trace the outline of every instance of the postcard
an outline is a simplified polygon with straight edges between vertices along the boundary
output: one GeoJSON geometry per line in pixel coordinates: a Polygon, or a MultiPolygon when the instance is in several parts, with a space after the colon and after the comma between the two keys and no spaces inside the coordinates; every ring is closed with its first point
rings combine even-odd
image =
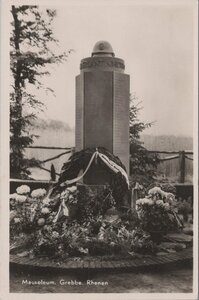
{"type": "Polygon", "coordinates": [[[10,0],[1,2],[1,190],[1,299],[24,299],[28,297],[51,299],[108,298],[121,299],[198,299],[198,176],[197,97],[198,3],[194,1],[147,0],[99,1],[10,0]]]}

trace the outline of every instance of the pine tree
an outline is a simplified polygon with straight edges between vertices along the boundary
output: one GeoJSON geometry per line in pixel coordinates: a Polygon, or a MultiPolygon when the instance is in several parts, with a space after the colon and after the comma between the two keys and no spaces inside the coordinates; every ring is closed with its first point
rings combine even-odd
{"type": "Polygon", "coordinates": [[[148,152],[144,145],[144,144],[141,140],[141,134],[145,129],[150,128],[153,124],[153,122],[148,122],[146,123],[139,120],[138,116],[139,112],[142,108],[140,107],[140,103],[135,95],[131,95],[130,98],[130,167],[131,181],[135,183],[135,182],[139,182],[141,184],[147,185],[155,180],[156,172],[157,167],[159,162],[159,158],[157,154],[148,152]]]}
{"type": "Polygon", "coordinates": [[[52,24],[53,20],[56,15],[56,11],[48,9],[44,10],[40,10],[38,6],[13,6],[11,7],[12,20],[11,24],[12,28],[10,40],[10,67],[13,80],[11,88],[10,99],[10,176],[13,178],[27,178],[30,173],[27,168],[37,163],[35,159],[29,160],[24,157],[24,148],[32,144],[35,136],[29,133],[32,122],[36,117],[38,110],[43,110],[43,103],[39,101],[33,92],[29,92],[31,84],[38,89],[43,88],[47,90],[52,91],[49,87],[44,88],[40,81],[40,77],[45,76],[50,74],[47,67],[52,64],[57,64],[65,60],[71,51],[57,55],[51,50],[54,46],[58,44],[58,40],[53,36],[52,24]]]}

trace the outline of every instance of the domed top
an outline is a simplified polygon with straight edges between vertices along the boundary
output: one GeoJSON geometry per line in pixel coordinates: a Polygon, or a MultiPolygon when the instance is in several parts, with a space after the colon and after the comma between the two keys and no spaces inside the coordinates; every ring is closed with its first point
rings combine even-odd
{"type": "Polygon", "coordinates": [[[109,42],[105,41],[98,41],[95,45],[93,49],[92,56],[109,56],[113,57],[115,56],[111,45],[109,42]]]}

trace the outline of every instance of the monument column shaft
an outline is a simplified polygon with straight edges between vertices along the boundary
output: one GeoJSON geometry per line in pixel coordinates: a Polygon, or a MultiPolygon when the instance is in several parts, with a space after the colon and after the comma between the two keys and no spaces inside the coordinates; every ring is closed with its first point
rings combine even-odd
{"type": "MultiPolygon", "coordinates": [[[[81,73],[76,78],[76,151],[88,148],[92,148],[103,147],[115,155],[119,157],[122,162],[125,166],[128,174],[129,172],[129,97],[130,93],[129,88],[129,75],[124,74],[124,61],[118,58],[110,57],[101,55],[83,59],[81,62],[81,73]]],[[[110,173],[98,165],[93,165],[84,180],[84,183],[91,184],[105,184],[110,182],[110,173]]]]}
{"type": "Polygon", "coordinates": [[[105,148],[115,155],[118,156],[129,173],[129,75],[113,72],[100,71],[98,72],[84,72],[76,77],[76,150],[79,151],[91,147],[91,148],[100,146],[105,148]]]}

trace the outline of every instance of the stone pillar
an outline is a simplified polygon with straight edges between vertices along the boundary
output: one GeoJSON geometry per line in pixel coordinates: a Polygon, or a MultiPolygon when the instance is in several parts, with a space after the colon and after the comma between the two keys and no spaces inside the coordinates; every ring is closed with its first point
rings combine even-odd
{"type": "MultiPolygon", "coordinates": [[[[81,73],[76,78],[76,152],[89,147],[104,147],[119,158],[125,166],[128,174],[129,170],[129,83],[129,75],[124,74],[125,65],[123,60],[115,57],[111,45],[107,42],[101,41],[96,43],[93,50],[92,57],[82,59],[80,66],[81,73]]],[[[108,171],[103,170],[99,165],[93,165],[90,171],[84,180],[84,183],[91,184],[102,184],[109,183],[110,179],[110,175],[108,171]]]]}

